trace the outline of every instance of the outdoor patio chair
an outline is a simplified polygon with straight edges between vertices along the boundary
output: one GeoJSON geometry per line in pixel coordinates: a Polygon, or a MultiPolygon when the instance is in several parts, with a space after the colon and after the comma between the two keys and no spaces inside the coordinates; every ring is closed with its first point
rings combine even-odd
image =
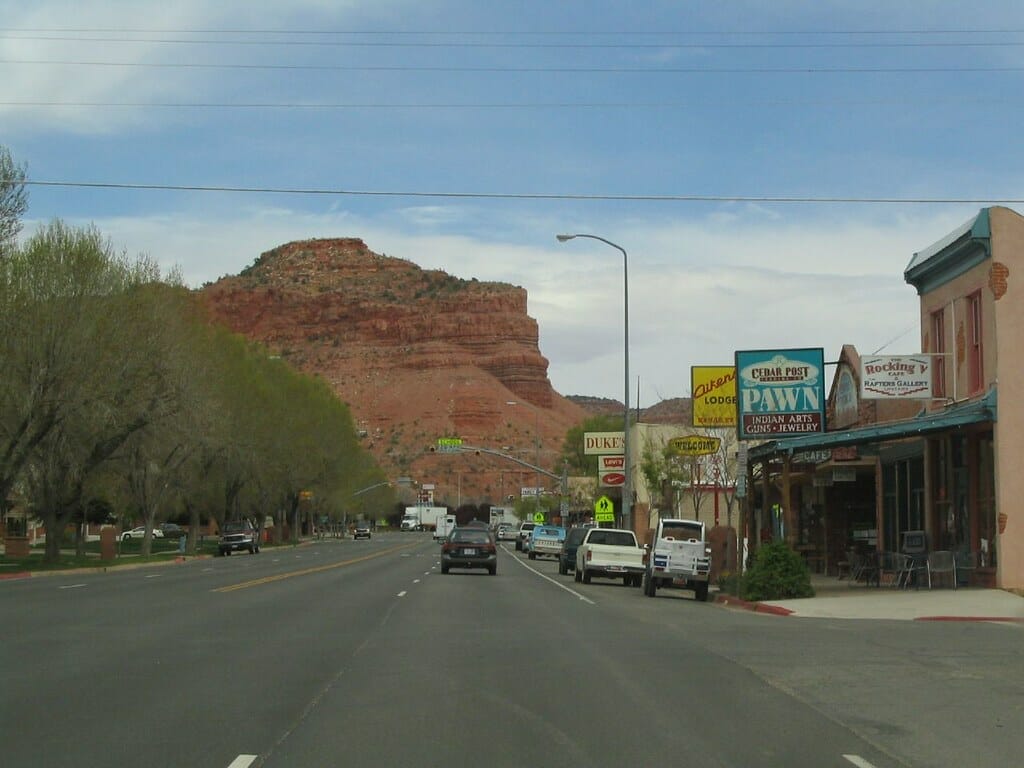
{"type": "Polygon", "coordinates": [[[962,582],[966,587],[969,583],[969,572],[977,569],[977,555],[975,552],[961,551],[957,551],[954,556],[955,579],[958,585],[962,582]],[[963,578],[961,582],[961,575],[963,578]]]}
{"type": "Polygon", "coordinates": [[[932,579],[933,575],[949,574],[953,589],[957,589],[956,568],[953,552],[941,550],[928,553],[927,565],[928,585],[930,590],[932,587],[932,579]]]}

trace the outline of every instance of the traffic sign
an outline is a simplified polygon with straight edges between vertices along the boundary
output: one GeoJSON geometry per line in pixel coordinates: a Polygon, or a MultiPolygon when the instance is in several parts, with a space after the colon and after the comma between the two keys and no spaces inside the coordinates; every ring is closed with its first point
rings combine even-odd
{"type": "Polygon", "coordinates": [[[540,524],[545,522],[545,516],[544,512],[540,511],[535,511],[533,517],[533,522],[540,524]]]}
{"type": "Polygon", "coordinates": [[[594,508],[594,518],[596,522],[614,522],[614,506],[612,501],[606,496],[602,496],[596,502],[594,508]]]}
{"type": "Polygon", "coordinates": [[[463,439],[456,437],[441,437],[437,439],[436,451],[444,453],[450,453],[457,452],[463,443],[463,439]]]}

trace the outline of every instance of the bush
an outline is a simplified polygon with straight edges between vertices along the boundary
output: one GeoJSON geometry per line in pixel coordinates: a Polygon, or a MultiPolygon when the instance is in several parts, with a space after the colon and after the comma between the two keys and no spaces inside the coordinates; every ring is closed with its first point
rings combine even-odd
{"type": "Polygon", "coordinates": [[[807,566],[799,555],[791,550],[783,543],[773,543],[762,546],[758,549],[754,563],[743,579],[742,597],[746,600],[757,601],[810,597],[814,597],[814,591],[810,584],[810,576],[807,566]]]}

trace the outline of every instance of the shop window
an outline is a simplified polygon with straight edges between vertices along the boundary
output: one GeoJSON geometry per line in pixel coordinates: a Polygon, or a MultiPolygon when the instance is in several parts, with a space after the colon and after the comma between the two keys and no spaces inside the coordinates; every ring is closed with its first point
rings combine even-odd
{"type": "Polygon", "coordinates": [[[931,314],[932,347],[934,376],[933,383],[933,397],[942,398],[946,397],[946,388],[945,383],[946,359],[944,354],[946,350],[946,340],[944,316],[944,308],[931,314]]]}
{"type": "Polygon", "coordinates": [[[984,388],[984,380],[982,346],[981,295],[979,291],[967,298],[968,312],[968,344],[967,355],[969,383],[969,394],[976,394],[984,388]]]}

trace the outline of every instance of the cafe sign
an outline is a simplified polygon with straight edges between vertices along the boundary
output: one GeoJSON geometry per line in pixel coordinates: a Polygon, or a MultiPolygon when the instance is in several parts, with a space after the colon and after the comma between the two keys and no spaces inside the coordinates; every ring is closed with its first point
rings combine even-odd
{"type": "Polygon", "coordinates": [[[872,356],[862,358],[861,397],[865,399],[930,399],[932,395],[932,359],[926,355],[910,355],[908,356],[872,356]]]}

